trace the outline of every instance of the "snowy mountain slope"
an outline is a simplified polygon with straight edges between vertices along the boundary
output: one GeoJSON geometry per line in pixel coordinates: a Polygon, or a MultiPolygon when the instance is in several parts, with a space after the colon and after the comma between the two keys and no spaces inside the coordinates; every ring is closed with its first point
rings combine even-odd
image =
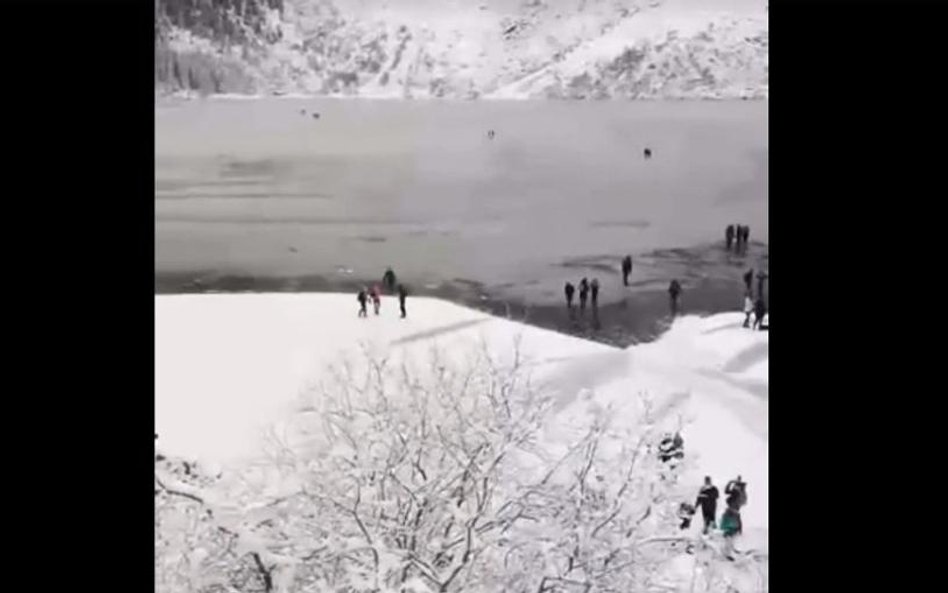
{"type": "Polygon", "coordinates": [[[204,5],[198,0],[159,0],[156,12],[156,89],[161,92],[184,90],[205,93],[264,93],[409,98],[443,97],[452,98],[574,98],[765,97],[767,93],[767,22],[763,7],[755,3],[739,8],[681,0],[648,3],[640,0],[498,0],[479,2],[385,2],[381,0],[246,0],[259,8],[238,15],[228,0],[197,11],[199,17],[173,18],[179,5],[204,5]],[[215,9],[222,15],[215,21],[209,16],[215,9]]]}

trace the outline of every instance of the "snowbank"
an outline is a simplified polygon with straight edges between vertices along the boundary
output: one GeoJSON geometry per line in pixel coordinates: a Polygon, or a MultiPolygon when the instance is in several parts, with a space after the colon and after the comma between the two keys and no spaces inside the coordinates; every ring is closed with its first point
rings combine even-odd
{"type": "Polygon", "coordinates": [[[551,443],[581,429],[590,416],[609,410],[620,423],[624,414],[638,413],[623,406],[630,396],[645,391],[654,401],[657,421],[669,430],[682,429],[686,450],[696,461],[684,486],[696,487],[704,475],[711,475],[720,488],[739,473],[748,482],[750,502],[743,513],[747,537],[766,537],[768,452],[767,399],[768,332],[754,332],[741,328],[741,313],[681,319],[659,341],[622,350],[498,318],[435,299],[409,298],[407,319],[399,318],[396,301],[384,296],[381,316],[358,319],[355,296],[334,294],[252,294],[156,296],[156,429],[159,449],[168,454],[194,459],[210,466],[238,466],[259,456],[265,431],[285,418],[301,393],[326,374],[328,367],[365,348],[385,354],[424,356],[434,347],[456,355],[483,346],[499,356],[511,356],[516,345],[541,380],[556,390],[559,403],[558,421],[546,430],[551,443]]]}

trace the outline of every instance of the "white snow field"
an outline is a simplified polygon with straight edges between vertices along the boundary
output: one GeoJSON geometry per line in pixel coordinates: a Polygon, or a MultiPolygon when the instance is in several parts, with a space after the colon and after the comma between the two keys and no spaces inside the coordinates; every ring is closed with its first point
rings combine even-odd
{"type": "MultiPolygon", "coordinates": [[[[345,354],[358,354],[362,347],[389,356],[423,356],[434,347],[451,355],[486,346],[493,356],[510,357],[515,350],[545,384],[555,388],[557,411],[545,430],[545,445],[554,449],[588,428],[590,419],[606,417],[621,424],[642,410],[626,404],[638,393],[648,393],[657,423],[672,431],[680,429],[689,461],[680,488],[695,495],[704,475],[711,476],[723,495],[725,483],[740,474],[748,485],[748,505],[741,511],[745,529],[738,548],[755,550],[766,559],[768,519],[768,333],[742,329],[742,313],[682,318],[658,341],[624,350],[498,318],[436,299],[408,298],[408,319],[400,319],[396,299],[383,297],[381,316],[359,319],[354,294],[213,294],[156,296],[156,448],[163,453],[194,460],[227,473],[255,462],[264,450],[263,434],[268,427],[280,427],[299,403],[298,396],[326,376],[327,370],[345,354]]],[[[766,576],[757,572],[747,590],[766,590],[766,576]]],[[[700,516],[695,517],[692,534],[699,530],[700,516]]]]}

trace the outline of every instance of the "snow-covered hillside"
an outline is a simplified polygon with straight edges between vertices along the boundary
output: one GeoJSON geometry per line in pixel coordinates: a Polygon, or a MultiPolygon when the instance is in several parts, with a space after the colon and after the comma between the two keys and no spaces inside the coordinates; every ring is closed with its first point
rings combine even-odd
{"type": "MultiPolygon", "coordinates": [[[[744,531],[738,546],[754,550],[754,560],[719,564],[710,550],[721,542],[698,538],[700,516],[690,530],[678,533],[674,518],[659,513],[642,543],[693,541],[703,546],[693,555],[667,547],[661,556],[635,557],[649,566],[648,581],[676,591],[699,576],[710,590],[766,591],[768,508],[768,333],[743,330],[741,313],[681,318],[659,341],[623,350],[500,319],[435,299],[409,299],[409,318],[400,320],[394,300],[385,297],[381,316],[358,319],[353,295],[257,294],[156,296],[156,449],[180,459],[199,461],[202,474],[223,476],[213,486],[161,469],[161,492],[174,490],[185,497],[162,498],[161,521],[181,521],[181,509],[198,498],[214,508],[213,521],[243,543],[245,553],[269,553],[270,572],[298,580],[301,549],[261,538],[260,521],[290,521],[298,533],[303,509],[266,510],[312,489],[298,472],[315,472],[325,455],[339,454],[311,444],[326,438],[319,411],[330,384],[345,384],[345,407],[368,410],[380,402],[373,376],[412,368],[411,391],[451,366],[465,368],[482,352],[493,369],[512,365],[527,370],[531,386],[548,397],[549,408],[527,450],[508,460],[519,470],[503,479],[507,489],[536,478],[548,467],[538,460],[567,457],[595,433],[602,436],[582,458],[598,454],[595,479],[608,488],[624,472],[604,470],[609,459],[621,464],[637,456],[643,435],[681,431],[687,461],[677,472],[640,486],[658,492],[646,511],[627,509],[637,527],[652,509],[673,509],[678,501],[692,501],[704,475],[710,475],[722,491],[725,483],[739,475],[748,483],[749,502],[742,511],[744,531]],[[375,370],[359,362],[364,358],[385,363],[375,370]]],[[[158,561],[196,566],[209,551],[188,551],[158,550],[158,561]]],[[[576,545],[587,545],[591,529],[623,510],[621,506],[603,508],[601,518],[588,517],[576,545]]],[[[374,428],[366,424],[353,446],[372,456],[374,428]]],[[[531,535],[528,525],[509,532],[507,542],[543,540],[549,533],[531,535]]],[[[442,428],[482,413],[475,406],[457,418],[442,417],[442,428]]],[[[553,558],[559,550],[552,541],[547,551],[553,558]]],[[[417,460],[431,473],[433,461],[417,460]]],[[[435,590],[420,582],[413,591],[435,590]]],[[[290,524],[280,523],[283,539],[290,524]]],[[[565,471],[563,489],[573,474],[565,471]]],[[[255,572],[252,562],[241,570],[255,572]]]]}
{"type": "Polygon", "coordinates": [[[311,0],[156,0],[156,88],[161,92],[324,95],[399,98],[764,98],[768,91],[768,30],[765,4],[759,0],[490,0],[479,1],[311,0]]]}

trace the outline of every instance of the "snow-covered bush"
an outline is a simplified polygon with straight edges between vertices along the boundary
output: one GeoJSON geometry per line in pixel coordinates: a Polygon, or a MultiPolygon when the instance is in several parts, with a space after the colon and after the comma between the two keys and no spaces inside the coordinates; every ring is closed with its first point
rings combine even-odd
{"type": "Polygon", "coordinates": [[[190,487],[163,474],[156,488],[156,563],[160,591],[308,591],[421,593],[502,591],[535,593],[668,590],[676,572],[669,563],[683,556],[684,546],[677,527],[677,471],[658,460],[654,450],[660,436],[647,398],[630,393],[641,412],[614,426],[615,411],[590,405],[588,421],[569,424],[580,432],[557,429],[553,393],[531,376],[530,365],[516,350],[505,360],[482,349],[464,353],[432,351],[422,362],[390,359],[371,353],[336,366],[331,380],[313,388],[304,398],[291,441],[272,450],[270,485],[220,486],[190,487]]]}

